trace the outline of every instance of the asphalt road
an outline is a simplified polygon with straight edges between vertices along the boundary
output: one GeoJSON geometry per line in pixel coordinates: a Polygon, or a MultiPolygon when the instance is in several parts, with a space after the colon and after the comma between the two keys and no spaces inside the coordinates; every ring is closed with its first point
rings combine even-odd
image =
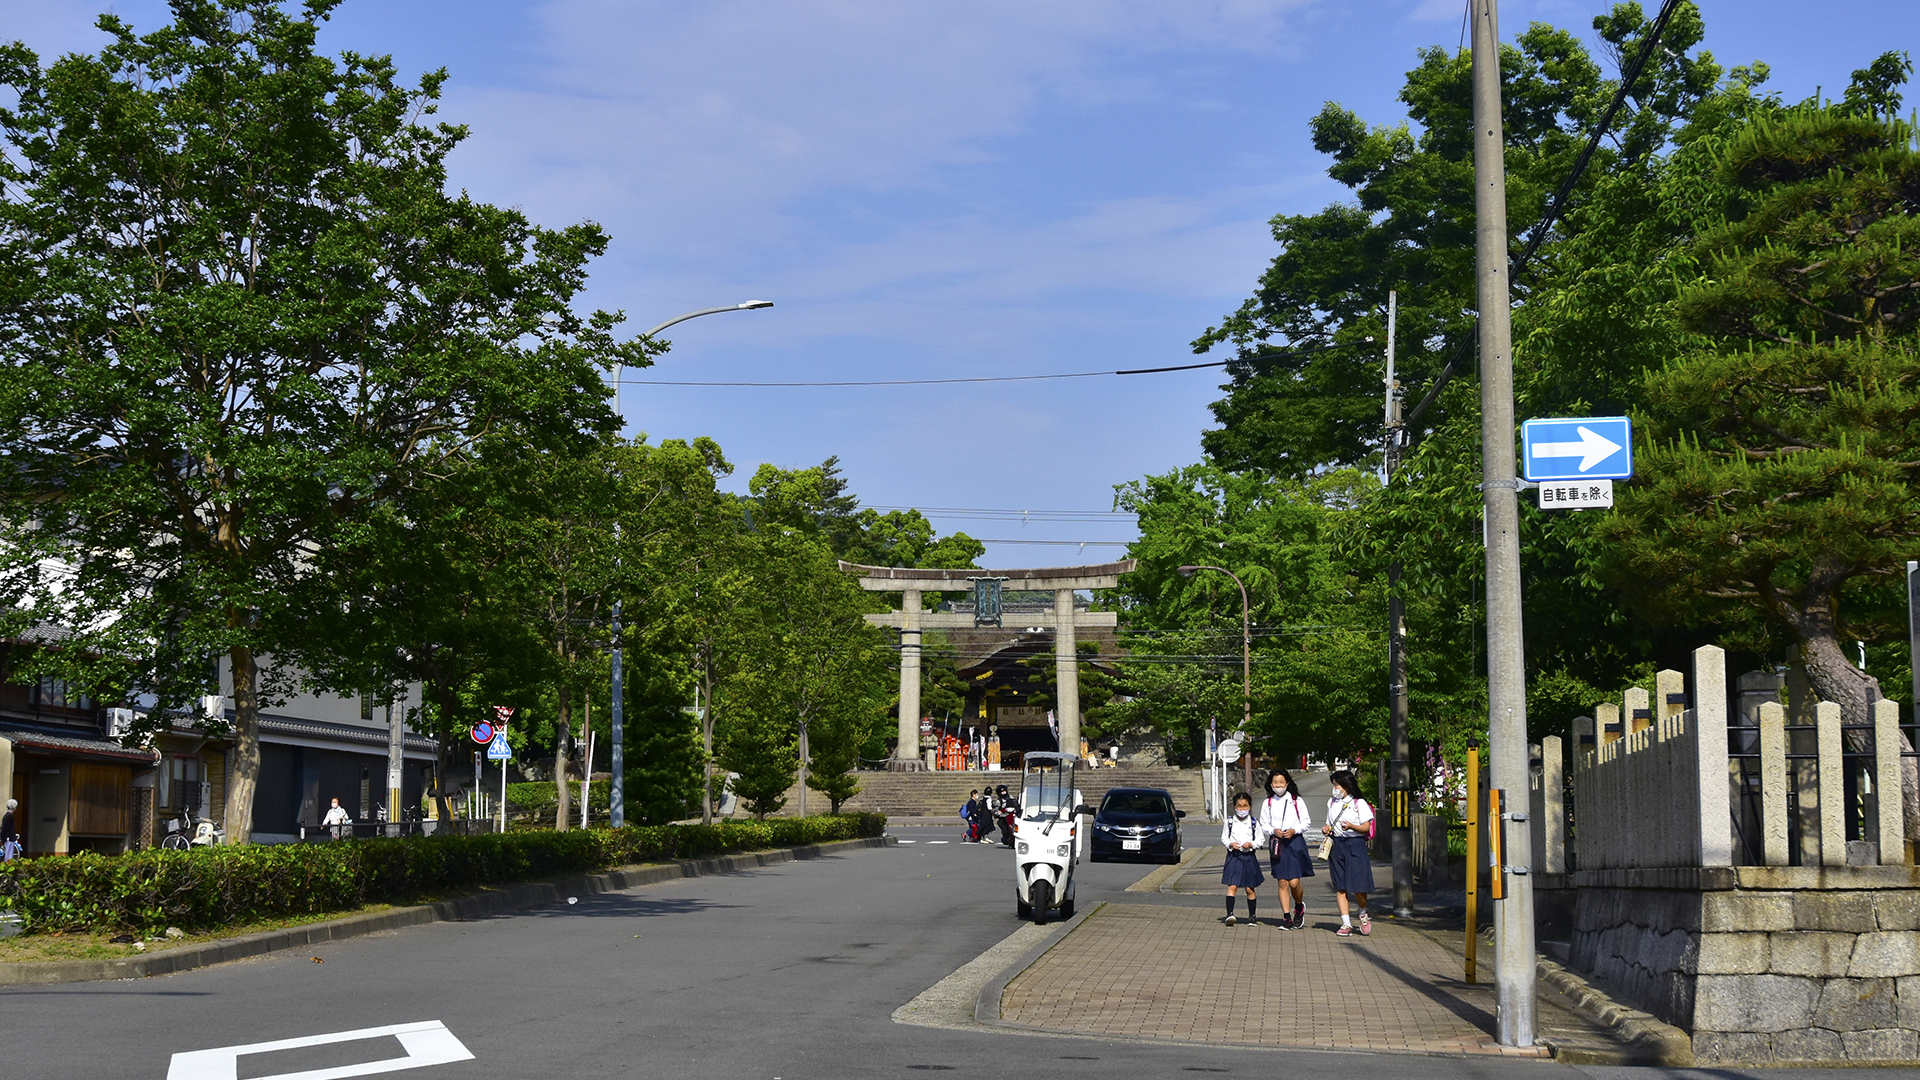
{"type": "MultiPolygon", "coordinates": [[[[924,1076],[949,1071],[996,1077],[1163,1077],[1230,1073],[1264,1078],[1362,1076],[1413,1066],[1426,1078],[1602,1074],[1553,1064],[1231,1049],[934,1028],[894,1023],[892,1012],[1022,925],[1015,919],[1008,853],[997,846],[960,844],[958,827],[899,829],[918,844],[866,850],[739,874],[690,879],[479,922],[436,924],[170,976],[135,981],[0,989],[0,1077],[16,1080],[328,1078],[392,1073],[392,1066],[351,1067],[406,1055],[472,1057],[398,1072],[419,1080],[554,1077],[720,1077],[765,1080],[924,1076]],[[178,1055],[396,1025],[415,1025],[406,1034],[251,1052],[178,1055]]],[[[1113,898],[1152,867],[1082,863],[1079,905],[1113,898]]],[[[1194,841],[1208,843],[1212,829],[1190,826],[1194,841]]]]}

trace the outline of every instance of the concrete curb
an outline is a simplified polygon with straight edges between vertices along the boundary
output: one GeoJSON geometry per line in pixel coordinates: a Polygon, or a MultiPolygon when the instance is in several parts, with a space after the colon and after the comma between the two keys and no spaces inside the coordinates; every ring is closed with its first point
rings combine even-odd
{"type": "Polygon", "coordinates": [[[567,897],[615,892],[671,880],[737,872],[826,856],[845,849],[893,846],[894,838],[883,836],[618,869],[604,873],[516,885],[439,902],[258,933],[122,959],[0,963],[0,986],[119,980],[170,974],[220,963],[435,922],[477,920],[564,901],[567,897]]]}
{"type": "Polygon", "coordinates": [[[1580,1013],[1612,1030],[1633,1048],[1627,1053],[1607,1054],[1554,1047],[1555,1059],[1570,1064],[1633,1065],[1654,1065],[1692,1068],[1695,1064],[1691,1038],[1685,1031],[1645,1013],[1617,1004],[1579,975],[1546,958],[1537,958],[1537,977],[1567,999],[1580,1013]]]}
{"type": "MultiPolygon", "coordinates": [[[[1577,1013],[1609,1030],[1631,1048],[1621,1052],[1605,1052],[1558,1046],[1549,1038],[1539,1040],[1551,1049],[1554,1060],[1568,1064],[1593,1065],[1694,1067],[1691,1038],[1685,1031],[1648,1014],[1619,1005],[1578,975],[1552,960],[1536,954],[1536,978],[1564,997],[1577,1013]]],[[[1410,927],[1457,956],[1462,951],[1422,927],[1410,927]]],[[[1482,945],[1485,950],[1494,949],[1494,933],[1489,929],[1482,931],[1482,945]]]]}
{"type": "Polygon", "coordinates": [[[1004,991],[1011,981],[1030,967],[1088,918],[1107,904],[1102,902],[1087,910],[1078,912],[1071,918],[1060,922],[1057,927],[1025,954],[985,984],[975,1000],[974,1020],[980,1024],[1034,1031],[1047,1030],[1001,1020],[1001,1007],[1004,991]]]}

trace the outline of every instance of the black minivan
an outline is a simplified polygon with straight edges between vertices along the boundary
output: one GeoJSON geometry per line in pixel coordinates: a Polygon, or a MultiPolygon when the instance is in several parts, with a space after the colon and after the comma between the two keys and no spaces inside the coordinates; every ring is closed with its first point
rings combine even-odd
{"type": "Polygon", "coordinates": [[[1095,816],[1091,838],[1091,858],[1096,861],[1112,858],[1135,858],[1177,862],[1181,854],[1178,822],[1186,813],[1175,808],[1171,794],[1164,789],[1116,787],[1106,793],[1095,816]]]}

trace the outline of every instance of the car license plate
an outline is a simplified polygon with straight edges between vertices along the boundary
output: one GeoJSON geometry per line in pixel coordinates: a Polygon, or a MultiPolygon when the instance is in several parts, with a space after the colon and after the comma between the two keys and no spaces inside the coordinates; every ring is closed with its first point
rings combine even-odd
{"type": "Polygon", "coordinates": [[[1126,851],[1141,851],[1142,841],[1138,839],[1128,839],[1122,841],[1122,848],[1126,851]]]}

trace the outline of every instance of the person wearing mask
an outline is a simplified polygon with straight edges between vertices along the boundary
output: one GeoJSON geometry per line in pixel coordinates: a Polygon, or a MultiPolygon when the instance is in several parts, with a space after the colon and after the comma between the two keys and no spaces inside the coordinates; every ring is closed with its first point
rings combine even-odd
{"type": "Polygon", "coordinates": [[[1357,903],[1358,932],[1363,936],[1371,934],[1370,916],[1367,909],[1368,895],[1373,889],[1373,876],[1367,842],[1372,833],[1373,810],[1360,795],[1354,773],[1342,768],[1330,774],[1334,790],[1329,802],[1327,821],[1321,832],[1331,839],[1330,873],[1341,918],[1338,936],[1352,936],[1355,924],[1349,913],[1349,897],[1357,903]]]}
{"type": "Polygon", "coordinates": [[[1223,826],[1221,841],[1227,852],[1222,881],[1227,887],[1225,925],[1236,925],[1235,907],[1238,887],[1246,887],[1247,893],[1249,926],[1257,926],[1257,887],[1264,881],[1256,853],[1264,844],[1266,839],[1258,818],[1252,814],[1252,800],[1246,792],[1235,795],[1233,814],[1227,818],[1223,826]]]}
{"type": "Polygon", "coordinates": [[[1282,910],[1278,926],[1285,931],[1302,928],[1305,920],[1303,878],[1315,876],[1305,834],[1312,828],[1307,804],[1299,795],[1286,769],[1275,769],[1269,776],[1267,787],[1268,793],[1260,812],[1261,829],[1269,835],[1270,869],[1278,887],[1282,910]]]}
{"type": "Polygon", "coordinates": [[[342,827],[351,825],[351,819],[336,797],[331,799],[331,804],[322,821],[322,826],[330,829],[332,839],[339,840],[342,836],[342,827]]]}
{"type": "Polygon", "coordinates": [[[8,799],[5,804],[4,815],[0,815],[0,861],[10,861],[18,857],[22,851],[22,847],[16,824],[18,803],[16,799],[8,799]]]}

